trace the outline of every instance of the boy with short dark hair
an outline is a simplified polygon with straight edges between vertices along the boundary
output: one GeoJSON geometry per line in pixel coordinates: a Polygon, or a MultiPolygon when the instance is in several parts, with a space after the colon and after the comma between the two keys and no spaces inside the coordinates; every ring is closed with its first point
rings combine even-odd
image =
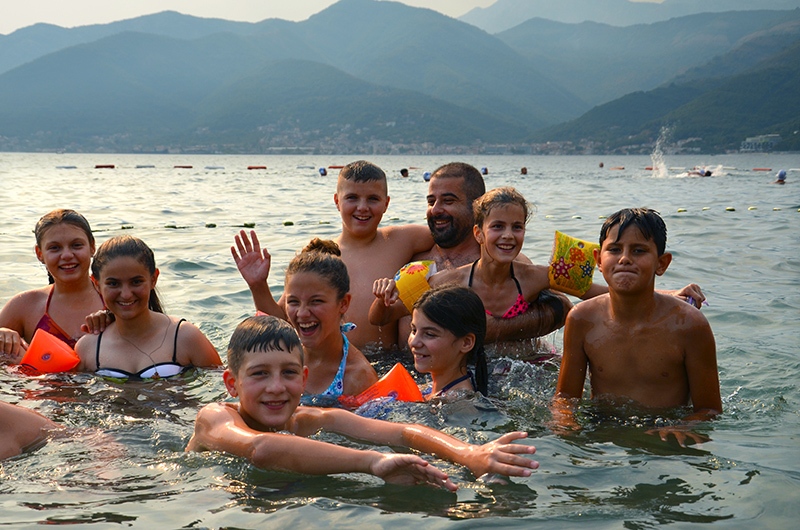
{"type": "MultiPolygon", "coordinates": [[[[675,297],[655,292],[655,277],[664,274],[673,256],[666,252],[666,227],[659,214],[650,208],[622,209],[606,219],[601,230],[600,249],[596,254],[597,263],[610,292],[579,304],[568,314],[564,337],[564,349],[553,409],[555,423],[560,427],[575,427],[572,399],[581,399],[588,366],[592,396],[597,399],[634,401],[648,408],[667,409],[692,405],[694,412],[684,418],[687,422],[707,420],[722,412],[714,337],[708,322],[699,310],[675,297]]],[[[684,426],[674,426],[657,430],[664,441],[672,433],[682,446],[688,437],[697,442],[705,440],[684,426]]]]}
{"type": "Polygon", "coordinates": [[[358,472],[373,474],[388,482],[402,484],[431,483],[453,491],[457,488],[445,474],[418,456],[410,454],[395,454],[349,448],[305,438],[323,429],[373,443],[407,447],[439,456],[468,467],[477,477],[489,472],[509,476],[529,476],[538,463],[523,456],[535,452],[535,447],[510,443],[527,435],[522,432],[512,432],[481,446],[472,445],[425,426],[395,423],[361,417],[345,410],[298,406],[307,374],[300,342],[290,324],[278,318],[264,315],[248,318],[239,325],[231,338],[228,350],[228,367],[222,375],[230,396],[239,398],[239,403],[214,403],[203,407],[198,414],[193,435],[186,451],[217,450],[244,457],[260,468],[312,474],[328,474],[358,472]]]}

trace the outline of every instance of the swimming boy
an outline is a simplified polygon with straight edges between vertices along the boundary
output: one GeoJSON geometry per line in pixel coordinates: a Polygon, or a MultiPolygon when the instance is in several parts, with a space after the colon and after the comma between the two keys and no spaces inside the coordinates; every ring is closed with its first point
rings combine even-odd
{"type": "Polygon", "coordinates": [[[352,299],[346,317],[358,326],[349,335],[349,340],[359,348],[373,344],[381,345],[386,348],[397,344],[397,324],[379,327],[369,323],[368,313],[374,297],[372,293],[373,282],[379,278],[390,277],[416,254],[432,247],[433,240],[427,227],[420,225],[408,225],[379,227],[380,222],[389,205],[386,175],[382,169],[372,163],[361,160],[346,165],[339,173],[334,201],[342,219],[342,233],[334,239],[341,251],[341,256],[347,267],[350,278],[352,299]]]}
{"type": "Polygon", "coordinates": [[[608,286],[609,293],[580,303],[568,314],[564,338],[564,350],[554,402],[554,422],[561,428],[576,428],[572,413],[575,399],[581,399],[588,365],[592,397],[602,400],[631,400],[650,409],[670,409],[691,404],[694,412],[684,418],[686,424],[657,430],[663,441],[672,433],[682,446],[688,438],[696,442],[704,441],[703,437],[688,430],[693,422],[710,419],[722,412],[714,336],[706,319],[699,310],[675,297],[655,292],[655,277],[664,274],[673,256],[666,252],[666,226],[657,212],[649,209],[622,209],[606,219],[601,230],[600,249],[596,254],[597,264],[608,286]]]}
{"type": "Polygon", "coordinates": [[[387,453],[349,448],[305,438],[323,429],[373,443],[407,447],[439,456],[468,467],[477,478],[487,472],[511,476],[529,476],[538,463],[523,456],[536,452],[533,446],[510,443],[527,435],[521,432],[508,433],[493,442],[478,446],[466,443],[433,429],[419,425],[393,423],[361,417],[342,409],[327,409],[299,406],[307,372],[299,339],[289,323],[272,316],[254,316],[241,322],[231,337],[228,349],[228,366],[222,376],[230,396],[240,399],[238,403],[215,403],[203,407],[198,414],[193,435],[186,451],[217,450],[248,458],[256,467],[315,475],[358,472],[373,474],[388,482],[402,484],[431,483],[454,491],[456,487],[445,474],[416,455],[387,453]]]}

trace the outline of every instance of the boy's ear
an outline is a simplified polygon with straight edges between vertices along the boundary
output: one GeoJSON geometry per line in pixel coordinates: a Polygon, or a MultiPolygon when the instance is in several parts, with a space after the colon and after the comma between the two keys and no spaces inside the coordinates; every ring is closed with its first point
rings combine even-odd
{"type": "MultiPolygon", "coordinates": [[[[226,368],[223,373],[223,380],[226,388],[229,394],[233,397],[238,397],[238,392],[235,387],[236,377],[234,373],[230,369],[226,368]]],[[[304,380],[305,382],[305,375],[304,380]]]]}
{"type": "Polygon", "coordinates": [[[671,253],[666,252],[660,256],[659,256],[658,260],[658,264],[656,270],[656,275],[659,276],[663,275],[666,271],[671,262],[673,257],[671,253]]]}
{"type": "Polygon", "coordinates": [[[337,208],[337,210],[340,210],[340,206],[339,201],[338,192],[334,194],[334,202],[337,208]]]}
{"type": "Polygon", "coordinates": [[[596,248],[593,248],[593,256],[594,258],[599,271],[602,273],[601,259],[600,258],[601,254],[600,249],[596,248]]]}
{"type": "Polygon", "coordinates": [[[305,391],[305,388],[308,376],[308,367],[304,365],[303,368],[303,391],[305,391]]]}

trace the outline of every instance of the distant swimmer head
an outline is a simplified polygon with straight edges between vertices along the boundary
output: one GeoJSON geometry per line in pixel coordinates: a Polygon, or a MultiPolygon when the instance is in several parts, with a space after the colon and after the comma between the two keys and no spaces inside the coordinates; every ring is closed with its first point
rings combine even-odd
{"type": "Polygon", "coordinates": [[[320,167],[318,171],[321,176],[325,176],[327,175],[327,171],[326,168],[322,167],[320,167]]]}
{"type": "Polygon", "coordinates": [[[400,171],[401,176],[404,177],[404,178],[409,176],[409,172],[407,168],[402,168],[400,171]]]}
{"type": "Polygon", "coordinates": [[[486,167],[482,167],[481,170],[481,174],[483,175],[487,175],[488,173],[488,169],[486,167]]]}
{"type": "Polygon", "coordinates": [[[786,179],[786,171],[784,170],[780,170],[777,175],[777,179],[782,181],[786,179]]]}
{"type": "Polygon", "coordinates": [[[425,182],[426,182],[430,181],[431,175],[431,173],[427,171],[423,173],[423,178],[425,182]]]}

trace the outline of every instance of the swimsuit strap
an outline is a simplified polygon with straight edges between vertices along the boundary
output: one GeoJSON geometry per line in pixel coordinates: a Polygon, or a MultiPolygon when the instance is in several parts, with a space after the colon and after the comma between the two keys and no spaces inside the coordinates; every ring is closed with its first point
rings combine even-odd
{"type": "Polygon", "coordinates": [[[49,316],[49,308],[54,291],[54,289],[55,285],[52,285],[47,298],[44,314],[49,316]]]}
{"type": "Polygon", "coordinates": [[[519,295],[522,296],[522,290],[519,282],[515,276],[513,266],[513,261],[510,265],[510,275],[511,277],[514,281],[516,285],[518,292],[519,295]]]}
{"type": "MultiPolygon", "coordinates": [[[[477,264],[480,258],[476,260],[475,260],[472,265],[468,282],[468,287],[472,287],[473,278],[475,267],[477,264]]],[[[512,278],[513,276],[513,271],[512,273],[512,278]]]]}
{"type": "Polygon", "coordinates": [[[100,361],[99,363],[100,355],[100,345],[103,332],[100,332],[98,335],[96,347],[96,370],[99,371],[100,369],[100,361]]]}
{"type": "Polygon", "coordinates": [[[177,364],[177,348],[178,332],[180,327],[182,323],[186,321],[186,319],[181,318],[177,324],[174,339],[173,353],[172,360],[173,363],[177,364]]]}
{"type": "Polygon", "coordinates": [[[447,391],[458,384],[470,378],[472,385],[474,392],[476,389],[476,383],[473,374],[469,369],[466,374],[452,381],[443,387],[437,394],[438,395],[444,394],[447,391]]]}

